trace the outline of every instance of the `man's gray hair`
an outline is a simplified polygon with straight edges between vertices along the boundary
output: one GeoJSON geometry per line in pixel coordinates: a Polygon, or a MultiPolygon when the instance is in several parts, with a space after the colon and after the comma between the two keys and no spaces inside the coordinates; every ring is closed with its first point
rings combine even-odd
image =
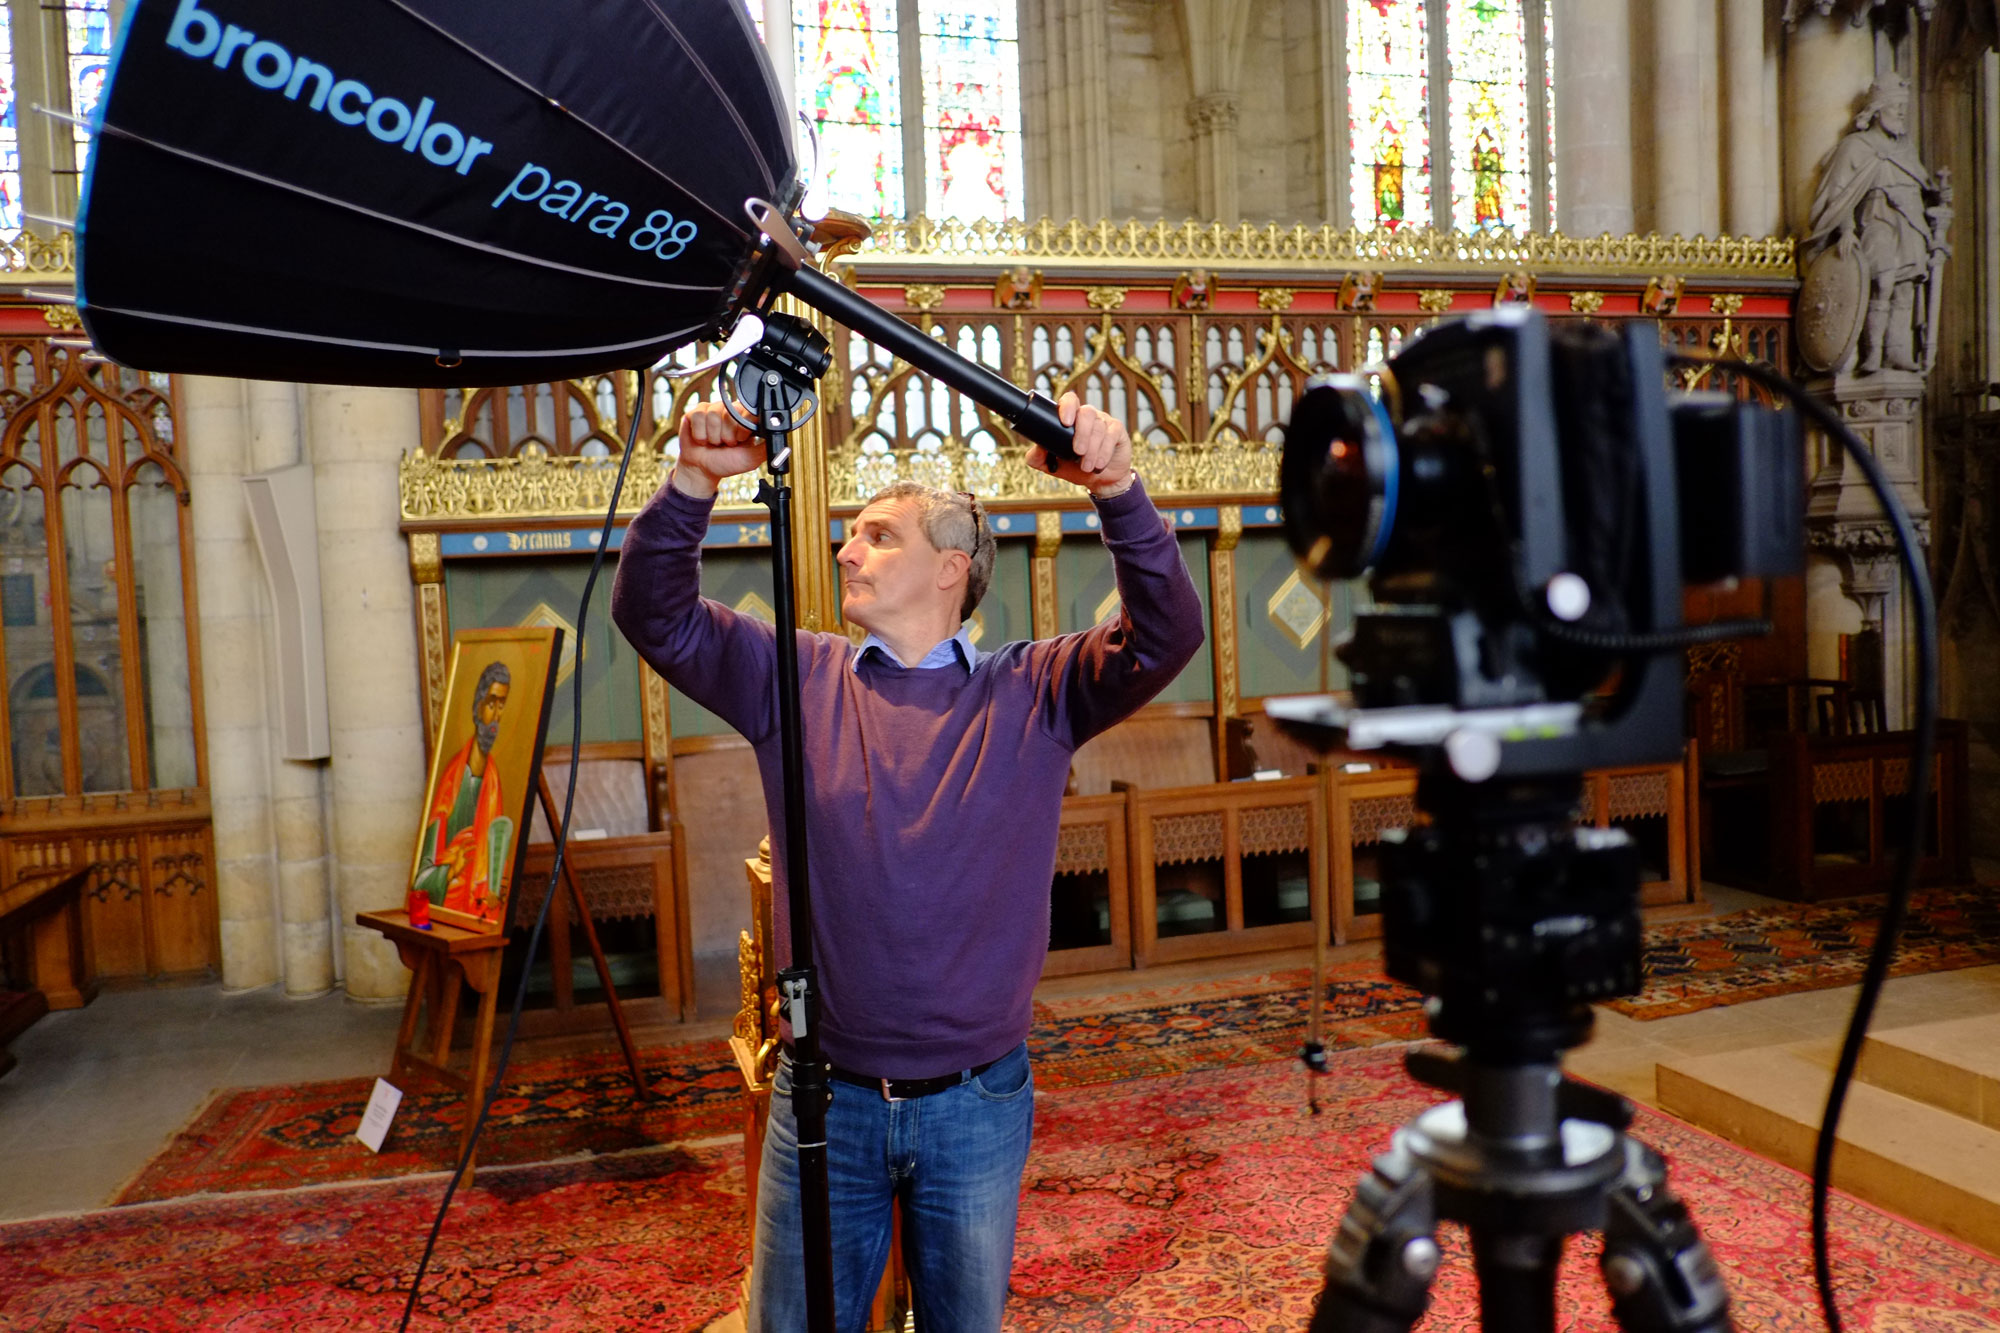
{"type": "Polygon", "coordinates": [[[960,615],[962,620],[970,617],[989,586],[996,555],[996,546],[983,508],[971,493],[945,491],[912,481],[898,481],[871,496],[869,506],[882,501],[907,500],[915,501],[920,528],[936,550],[960,550],[968,555],[970,563],[960,615]]]}
{"type": "Polygon", "coordinates": [[[510,671],[505,664],[497,660],[488,663],[479,675],[472,699],[472,710],[476,715],[492,684],[511,685],[510,671]]]}

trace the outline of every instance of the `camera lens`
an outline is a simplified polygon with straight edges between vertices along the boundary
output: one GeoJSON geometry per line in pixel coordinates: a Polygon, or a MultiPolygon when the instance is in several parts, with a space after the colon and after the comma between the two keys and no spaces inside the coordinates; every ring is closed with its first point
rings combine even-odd
{"type": "Polygon", "coordinates": [[[1312,573],[1323,579],[1351,579],[1369,572],[1388,548],[1396,518],[1400,461],[1394,426],[1364,379],[1349,375],[1324,375],[1309,379],[1287,425],[1280,472],[1280,492],[1288,542],[1312,573]]]}

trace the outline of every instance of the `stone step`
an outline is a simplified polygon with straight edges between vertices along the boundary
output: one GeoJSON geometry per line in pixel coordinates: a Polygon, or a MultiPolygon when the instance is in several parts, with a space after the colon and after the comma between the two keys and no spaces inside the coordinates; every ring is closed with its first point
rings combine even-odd
{"type": "MultiPolygon", "coordinates": [[[[1937,1107],[1858,1081],[1849,1090],[1834,1161],[1834,1185],[1898,1215],[2000,1254],[2000,1132],[1937,1107]]],[[[1682,1058],[1658,1065],[1659,1106],[1673,1115],[1802,1171],[1808,1172],[1832,1070],[1799,1049],[1773,1047],[1682,1058]]]]}
{"type": "Polygon", "coordinates": [[[1871,1033],[1864,1044],[1859,1076],[1868,1083],[1994,1129],[2000,1129],[2000,1015],[1981,1015],[1871,1033]]]}

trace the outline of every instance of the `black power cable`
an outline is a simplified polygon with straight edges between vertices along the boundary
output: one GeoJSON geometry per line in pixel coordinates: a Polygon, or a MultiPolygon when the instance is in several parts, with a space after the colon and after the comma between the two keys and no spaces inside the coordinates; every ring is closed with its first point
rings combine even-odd
{"type": "MultiPolygon", "coordinates": [[[[493,1105],[499,1095],[521,1019],[528,984],[550,908],[560,885],[577,783],[583,722],[581,700],[583,674],[579,669],[572,677],[573,719],[569,769],[560,826],[555,832],[553,861],[546,892],[530,937],[500,1055],[490,1084],[480,1102],[478,1117],[440,1204],[410,1288],[408,1299],[397,1327],[399,1333],[408,1329],[448,1208],[471,1161],[493,1105]]],[[[576,619],[577,651],[581,660],[582,644],[592,593],[609,548],[622,490],[636,441],[645,385],[644,370],[632,406],[632,418],[576,619]]]]}
{"type": "Polygon", "coordinates": [[[1836,1065],[1816,1143],[1812,1177],[1812,1229],[1815,1272],[1822,1309],[1829,1331],[1839,1333],[1842,1327],[1835,1299],[1828,1247],[1828,1207],[1831,1170],[1839,1121],[1872,1015],[1884,985],[1904,923],[1925,833],[1939,699],[1937,616],[1934,596],[1911,519],[1874,455],[1830,408],[1772,369],[1756,363],[1682,353],[1668,357],[1675,367],[1722,369],[1765,386],[1789,400],[1840,445],[1861,470],[1893,530],[1915,620],[1918,678],[1916,723],[1910,784],[1909,827],[1899,851],[1892,886],[1836,1065]]]}

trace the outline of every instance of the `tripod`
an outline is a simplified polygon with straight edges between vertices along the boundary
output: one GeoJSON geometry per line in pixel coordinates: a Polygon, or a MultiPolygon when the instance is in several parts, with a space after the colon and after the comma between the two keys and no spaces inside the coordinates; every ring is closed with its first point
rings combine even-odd
{"type": "Polygon", "coordinates": [[[1731,1327],[1723,1281],[1686,1208],[1667,1188],[1664,1159],[1625,1134],[1633,1108],[1622,1098],[1563,1076],[1560,1053],[1586,1041],[1593,1021],[1588,1002],[1638,990],[1640,938],[1637,853],[1623,832],[1574,827],[1580,781],[1575,776],[1471,783],[1428,775],[1419,781],[1418,803],[1434,820],[1388,849],[1385,868],[1385,961],[1390,975],[1427,992],[1430,1029],[1458,1052],[1413,1051],[1405,1062],[1413,1078],[1459,1098],[1425,1111],[1404,1127],[1362,1180],[1329,1250],[1311,1333],[1401,1333],[1423,1315],[1441,1256],[1433,1231],[1441,1218],[1469,1229],[1483,1328],[1510,1333],[1554,1330],[1557,1268],[1566,1237],[1585,1230],[1603,1232],[1602,1272],[1619,1326],[1634,1333],[1718,1333],[1731,1327]]]}

